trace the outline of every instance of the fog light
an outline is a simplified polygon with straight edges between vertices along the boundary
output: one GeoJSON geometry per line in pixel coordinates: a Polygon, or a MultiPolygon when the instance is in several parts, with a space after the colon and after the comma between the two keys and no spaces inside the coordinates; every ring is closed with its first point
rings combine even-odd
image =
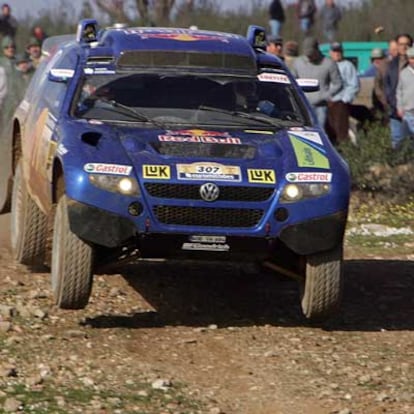
{"type": "Polygon", "coordinates": [[[142,213],[143,209],[143,207],[141,203],[137,202],[132,202],[128,207],[128,211],[130,215],[134,216],[138,216],[142,213]]]}
{"type": "Polygon", "coordinates": [[[283,207],[276,209],[274,216],[276,220],[282,222],[288,219],[289,214],[287,209],[283,207]]]}

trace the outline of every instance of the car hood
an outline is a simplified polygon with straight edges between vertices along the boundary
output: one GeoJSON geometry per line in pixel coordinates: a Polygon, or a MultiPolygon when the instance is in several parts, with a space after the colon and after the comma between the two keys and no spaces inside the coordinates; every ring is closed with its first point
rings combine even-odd
{"type": "Polygon", "coordinates": [[[165,130],[153,131],[155,130],[125,131],[119,133],[119,138],[122,145],[135,168],[140,168],[140,164],[145,165],[174,164],[184,162],[219,162],[225,164],[235,164],[252,168],[272,168],[281,172],[299,168],[327,170],[331,168],[327,153],[332,151],[332,147],[324,141],[322,134],[316,130],[299,128],[275,131],[251,130],[234,130],[230,131],[197,129],[165,130]]]}

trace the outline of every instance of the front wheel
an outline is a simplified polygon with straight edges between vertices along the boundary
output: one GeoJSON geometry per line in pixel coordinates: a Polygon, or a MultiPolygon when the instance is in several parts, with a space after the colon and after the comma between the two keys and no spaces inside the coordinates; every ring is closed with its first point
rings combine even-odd
{"type": "Polygon", "coordinates": [[[302,311],[306,318],[313,320],[319,320],[328,317],[336,311],[340,303],[342,294],[343,276],[342,268],[343,258],[343,249],[341,245],[332,250],[307,256],[306,259],[306,268],[304,281],[301,284],[301,305],[302,311]]]}
{"type": "Polygon", "coordinates": [[[68,214],[68,199],[64,194],[58,202],[54,219],[52,249],[51,278],[53,294],[58,307],[65,309],[81,309],[85,307],[89,300],[91,292],[93,279],[92,270],[93,251],[92,247],[79,238],[70,230],[68,214]]]}

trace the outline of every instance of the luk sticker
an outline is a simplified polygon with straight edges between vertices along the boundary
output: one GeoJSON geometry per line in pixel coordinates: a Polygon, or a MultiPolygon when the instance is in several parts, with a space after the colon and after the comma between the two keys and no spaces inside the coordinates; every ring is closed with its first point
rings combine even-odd
{"type": "Polygon", "coordinates": [[[132,166],[114,164],[94,163],[89,163],[84,165],[84,171],[89,173],[102,174],[125,175],[130,175],[132,170],[132,166]]]}
{"type": "Polygon", "coordinates": [[[183,180],[207,180],[230,181],[241,181],[241,172],[240,167],[236,166],[228,166],[217,163],[195,163],[191,164],[177,164],[177,178],[183,180]]]}
{"type": "Polygon", "coordinates": [[[312,146],[305,142],[291,135],[290,134],[290,139],[296,156],[297,164],[300,167],[330,169],[330,165],[329,160],[323,153],[323,149],[312,146]]]}
{"type": "Polygon", "coordinates": [[[326,183],[330,183],[332,180],[332,173],[309,172],[291,172],[286,174],[286,180],[290,182],[311,182],[326,183]]]}
{"type": "Polygon", "coordinates": [[[289,80],[288,76],[282,74],[272,73],[262,73],[258,75],[258,77],[259,81],[266,82],[273,82],[277,83],[290,84],[290,80],[289,80]]]}
{"type": "Polygon", "coordinates": [[[248,181],[252,183],[271,184],[275,184],[276,182],[276,178],[275,171],[270,169],[247,169],[248,177],[248,181]]]}
{"type": "Polygon", "coordinates": [[[143,177],[143,178],[150,179],[164,179],[168,180],[171,176],[170,171],[170,166],[164,165],[143,165],[143,171],[142,169],[143,177]]]}
{"type": "Polygon", "coordinates": [[[226,132],[213,131],[199,130],[195,129],[193,130],[189,130],[169,131],[165,134],[158,136],[159,141],[164,142],[177,142],[182,143],[187,142],[198,143],[227,144],[231,144],[240,145],[241,143],[240,138],[234,137],[226,132]]]}

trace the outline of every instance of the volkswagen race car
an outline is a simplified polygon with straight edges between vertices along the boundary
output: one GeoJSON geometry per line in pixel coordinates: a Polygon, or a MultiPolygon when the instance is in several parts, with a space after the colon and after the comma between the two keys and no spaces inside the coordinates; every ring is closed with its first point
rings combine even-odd
{"type": "Polygon", "coordinates": [[[281,60],[265,52],[265,29],[251,25],[246,37],[234,34],[190,29],[129,27],[118,25],[101,29],[94,19],[80,21],[76,35],[53,36],[44,43],[44,58],[14,116],[9,137],[2,152],[0,201],[4,210],[11,182],[11,240],[14,257],[19,263],[28,264],[45,259],[49,230],[53,230],[51,253],[51,284],[56,303],[60,308],[77,309],[87,306],[91,291],[94,268],[101,260],[129,255],[141,259],[151,258],[247,261],[260,263],[299,280],[302,311],[307,318],[323,318],[336,309],[340,301],[342,281],[343,242],[350,192],[350,177],[347,165],[332,146],[308,105],[304,92],[314,92],[318,86],[312,79],[295,80],[281,60]]]}

